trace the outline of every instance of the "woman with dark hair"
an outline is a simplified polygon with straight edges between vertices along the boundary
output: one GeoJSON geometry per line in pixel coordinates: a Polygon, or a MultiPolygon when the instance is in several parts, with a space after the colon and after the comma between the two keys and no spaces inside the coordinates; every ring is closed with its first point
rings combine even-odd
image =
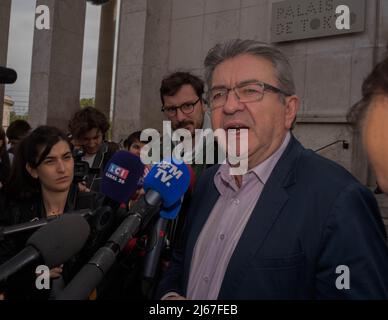
{"type": "Polygon", "coordinates": [[[21,141],[14,159],[14,164],[11,171],[10,182],[6,186],[5,192],[8,199],[15,201],[19,203],[36,198],[43,201],[42,206],[35,208],[34,216],[45,217],[50,215],[63,213],[71,186],[73,178],[74,162],[72,155],[72,146],[68,141],[66,135],[56,128],[47,126],[41,126],[34,130],[31,134],[21,141]]]}
{"type": "Polygon", "coordinates": [[[6,149],[6,137],[4,129],[0,127],[0,189],[1,189],[8,179],[10,171],[10,161],[8,153],[6,149]]]}
{"type": "MultiPolygon", "coordinates": [[[[21,141],[17,149],[12,167],[9,183],[5,185],[4,196],[4,213],[0,225],[12,225],[62,214],[65,212],[88,208],[92,210],[91,205],[97,206],[98,199],[96,194],[79,192],[77,186],[73,183],[74,161],[72,154],[72,147],[65,134],[57,128],[46,126],[40,126],[21,141]]],[[[34,266],[14,275],[7,280],[6,299],[31,299],[48,298],[48,290],[36,290],[35,285],[34,266]]],[[[31,234],[17,235],[0,243],[0,265],[24,248],[26,241],[31,234]]],[[[55,279],[61,277],[65,278],[65,273],[70,274],[69,267],[66,272],[59,266],[50,270],[50,278],[55,279]]],[[[74,262],[67,265],[74,266],[74,262]]]]}

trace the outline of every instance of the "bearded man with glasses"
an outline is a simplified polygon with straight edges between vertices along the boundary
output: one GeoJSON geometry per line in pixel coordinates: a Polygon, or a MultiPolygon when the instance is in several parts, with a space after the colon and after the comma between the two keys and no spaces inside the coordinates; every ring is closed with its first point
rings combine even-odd
{"type": "MultiPolygon", "coordinates": [[[[207,130],[211,129],[211,120],[203,99],[204,93],[204,81],[197,76],[189,72],[175,72],[168,75],[162,80],[160,90],[160,96],[162,105],[160,109],[166,119],[170,121],[172,130],[185,129],[190,132],[192,139],[192,150],[185,150],[185,152],[191,151],[192,161],[190,164],[191,172],[191,186],[185,195],[177,219],[170,221],[167,233],[167,237],[170,244],[163,253],[163,261],[162,266],[168,265],[171,258],[171,249],[180,246],[181,234],[188,209],[191,205],[191,195],[196,181],[205,169],[210,167],[218,161],[217,156],[218,144],[212,140],[203,139],[201,146],[195,146],[195,129],[207,130]],[[207,149],[213,150],[213,162],[206,163],[207,153],[207,149]],[[202,163],[197,163],[195,159],[202,159],[202,163]]],[[[178,142],[172,141],[171,137],[167,137],[171,144],[172,151],[178,142]]],[[[163,153],[163,147],[160,152],[163,153]]]]}
{"type": "Polygon", "coordinates": [[[287,59],[277,48],[252,40],[232,40],[215,46],[208,54],[205,60],[205,72],[213,129],[238,132],[242,129],[248,130],[248,171],[242,175],[230,175],[230,163],[214,166],[205,171],[197,182],[190,209],[187,215],[181,248],[174,251],[171,265],[158,287],[157,297],[163,299],[220,299],[224,300],[241,299],[388,299],[388,249],[386,243],[386,234],[376,201],[371,192],[339,165],[304,148],[291,133],[300,101],[296,94],[291,68],[287,59]]]}
{"type": "Polygon", "coordinates": [[[195,133],[195,129],[204,129],[211,128],[210,116],[207,114],[203,99],[204,87],[204,82],[198,77],[188,72],[174,72],[163,79],[160,89],[160,94],[162,105],[161,110],[169,121],[171,121],[171,126],[173,130],[175,130],[183,128],[189,130],[193,137],[195,133]]]}

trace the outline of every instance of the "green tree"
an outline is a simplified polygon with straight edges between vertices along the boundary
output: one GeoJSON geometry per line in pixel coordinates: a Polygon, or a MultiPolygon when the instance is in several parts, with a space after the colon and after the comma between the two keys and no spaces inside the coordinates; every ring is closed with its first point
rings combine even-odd
{"type": "Polygon", "coordinates": [[[28,120],[28,115],[26,114],[21,115],[17,115],[14,111],[11,111],[10,114],[10,123],[12,123],[14,121],[19,119],[24,120],[28,120]]]}
{"type": "Polygon", "coordinates": [[[93,106],[94,108],[95,101],[93,97],[91,98],[84,98],[80,99],[80,107],[83,108],[87,106],[93,106]]]}

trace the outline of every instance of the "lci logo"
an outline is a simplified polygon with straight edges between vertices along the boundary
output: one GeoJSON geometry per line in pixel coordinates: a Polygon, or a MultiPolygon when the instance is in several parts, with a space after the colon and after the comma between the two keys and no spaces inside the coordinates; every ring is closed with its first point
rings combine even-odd
{"type": "Polygon", "coordinates": [[[113,163],[111,163],[108,169],[108,173],[110,173],[115,176],[117,177],[125,180],[127,177],[129,173],[129,171],[113,163]]]}

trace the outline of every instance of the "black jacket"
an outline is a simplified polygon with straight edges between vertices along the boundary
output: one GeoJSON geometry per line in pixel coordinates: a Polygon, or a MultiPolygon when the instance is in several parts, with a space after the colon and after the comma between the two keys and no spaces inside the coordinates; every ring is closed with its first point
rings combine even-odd
{"type": "MultiPolygon", "coordinates": [[[[0,226],[8,226],[45,218],[47,217],[41,196],[38,193],[35,197],[21,201],[9,200],[2,194],[1,201],[0,226]]],[[[35,279],[34,272],[37,265],[42,264],[42,260],[35,263],[18,272],[9,278],[6,283],[0,284],[0,291],[5,290],[7,299],[47,299],[49,295],[49,290],[37,290],[35,287],[35,279]]],[[[95,209],[101,206],[103,198],[100,194],[89,192],[78,192],[77,186],[73,186],[70,191],[68,197],[64,212],[69,212],[84,209],[95,209]]],[[[94,247],[100,244],[95,240],[99,236],[92,226],[92,230],[88,242],[80,253],[65,264],[62,275],[66,283],[75,273],[90,257],[94,251],[94,247]]],[[[31,236],[32,232],[26,232],[14,235],[7,238],[0,242],[0,265],[11,258],[23,249],[28,238],[31,236]]]]}
{"type": "Polygon", "coordinates": [[[2,187],[8,180],[10,172],[10,162],[9,155],[7,151],[4,151],[3,154],[0,155],[0,190],[2,187]]]}

